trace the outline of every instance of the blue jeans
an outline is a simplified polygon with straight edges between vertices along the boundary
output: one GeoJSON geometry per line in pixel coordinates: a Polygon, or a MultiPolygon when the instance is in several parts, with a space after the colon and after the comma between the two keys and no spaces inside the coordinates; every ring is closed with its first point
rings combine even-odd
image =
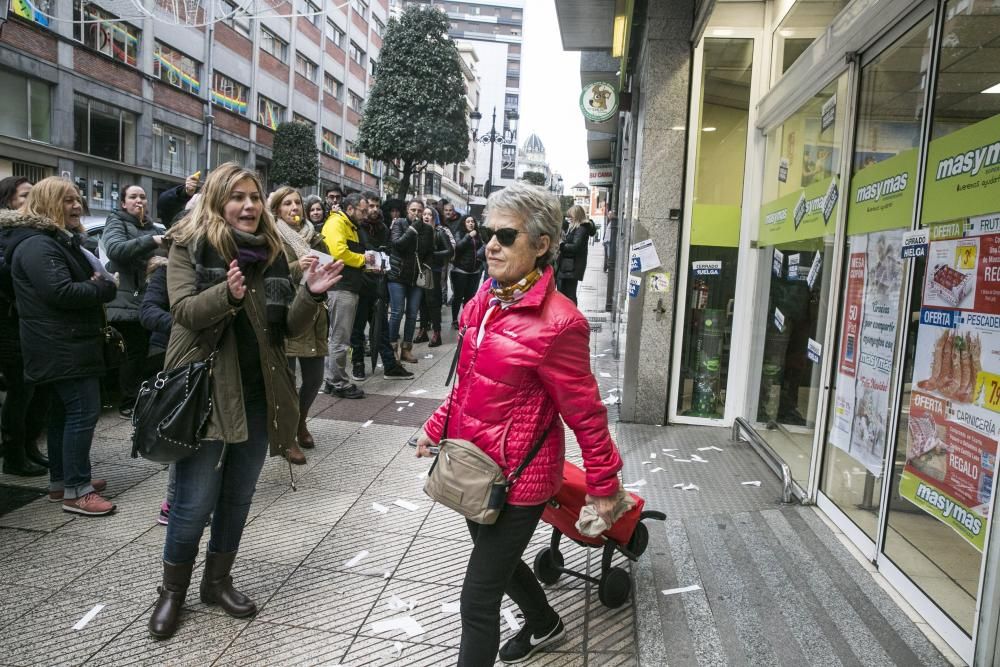
{"type": "Polygon", "coordinates": [[[416,286],[406,285],[402,283],[390,281],[388,285],[390,300],[390,316],[389,320],[390,336],[392,343],[396,343],[399,339],[400,326],[405,310],[406,322],[403,333],[403,342],[412,343],[416,326],[416,322],[419,312],[423,289],[416,286]]]}
{"type": "Polygon", "coordinates": [[[204,442],[195,454],[176,463],[176,487],[165,538],[163,560],[173,564],[186,564],[196,561],[200,541],[206,522],[212,517],[209,551],[219,553],[236,552],[239,546],[258,478],[268,452],[267,419],[267,405],[263,396],[245,398],[245,406],[249,439],[241,443],[204,442]]]}
{"type": "Polygon", "coordinates": [[[48,414],[48,428],[47,441],[50,464],[50,490],[63,490],[65,499],[79,498],[94,491],[91,480],[90,452],[94,433],[101,411],[100,380],[97,376],[60,380],[50,384],[53,395],[48,414]]]}

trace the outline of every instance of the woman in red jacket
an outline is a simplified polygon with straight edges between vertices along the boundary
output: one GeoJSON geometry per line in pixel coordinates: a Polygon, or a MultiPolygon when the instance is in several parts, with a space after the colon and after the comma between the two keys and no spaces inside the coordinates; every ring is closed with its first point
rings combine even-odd
{"type": "Polygon", "coordinates": [[[563,218],[556,198],[543,189],[518,182],[491,195],[485,212],[494,236],[485,247],[490,280],[462,310],[460,326],[463,335],[457,382],[451,395],[427,422],[418,444],[417,456],[431,456],[430,445],[447,437],[469,440],[484,450],[508,474],[520,464],[539,437],[545,443],[512,488],[498,522],[489,526],[468,522],[474,544],[461,593],[462,638],[458,664],[476,666],[493,664],[499,645],[499,615],[502,596],[505,591],[524,613],[525,627],[498,652],[503,663],[518,663],[564,636],[564,626],[522,556],[547,503],[561,485],[564,455],[564,436],[561,418],[574,432],[582,451],[591,501],[609,525],[619,484],[620,457],[608,431],[607,414],[589,366],[589,324],[569,299],[556,291],[551,265],[563,218]]]}

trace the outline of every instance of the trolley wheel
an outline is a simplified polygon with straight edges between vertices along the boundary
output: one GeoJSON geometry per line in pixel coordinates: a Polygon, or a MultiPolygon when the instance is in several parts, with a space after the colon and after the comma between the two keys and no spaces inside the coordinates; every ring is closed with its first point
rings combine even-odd
{"type": "Polygon", "coordinates": [[[561,578],[562,574],[559,569],[564,565],[564,560],[561,553],[554,551],[550,548],[545,548],[538,553],[534,561],[534,572],[538,580],[545,584],[553,584],[561,578]]]}
{"type": "Polygon", "coordinates": [[[627,601],[631,591],[631,576],[622,568],[612,567],[602,575],[598,589],[599,599],[603,605],[611,609],[619,608],[627,601]]]}
{"type": "Polygon", "coordinates": [[[627,549],[637,558],[641,557],[648,545],[648,541],[649,537],[648,530],[643,523],[637,523],[634,531],[627,545],[627,549]]]}

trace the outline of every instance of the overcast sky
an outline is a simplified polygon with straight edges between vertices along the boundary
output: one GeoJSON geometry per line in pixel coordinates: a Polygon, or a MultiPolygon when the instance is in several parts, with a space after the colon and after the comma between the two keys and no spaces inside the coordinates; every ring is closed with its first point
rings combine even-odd
{"type": "Polygon", "coordinates": [[[518,133],[521,146],[532,132],[538,135],[546,148],[546,157],[551,169],[562,174],[566,190],[581,181],[586,183],[589,176],[586,151],[586,136],[582,114],[578,105],[580,91],[579,52],[564,52],[553,0],[531,0],[525,3],[521,71],[521,107],[518,133]]]}

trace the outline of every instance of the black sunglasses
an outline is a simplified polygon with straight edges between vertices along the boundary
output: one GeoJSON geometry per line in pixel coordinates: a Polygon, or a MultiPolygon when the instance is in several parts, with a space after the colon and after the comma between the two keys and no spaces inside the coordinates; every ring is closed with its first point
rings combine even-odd
{"type": "Polygon", "coordinates": [[[499,228],[492,231],[499,244],[505,247],[509,247],[515,243],[518,234],[525,233],[524,231],[513,228],[499,228]]]}

